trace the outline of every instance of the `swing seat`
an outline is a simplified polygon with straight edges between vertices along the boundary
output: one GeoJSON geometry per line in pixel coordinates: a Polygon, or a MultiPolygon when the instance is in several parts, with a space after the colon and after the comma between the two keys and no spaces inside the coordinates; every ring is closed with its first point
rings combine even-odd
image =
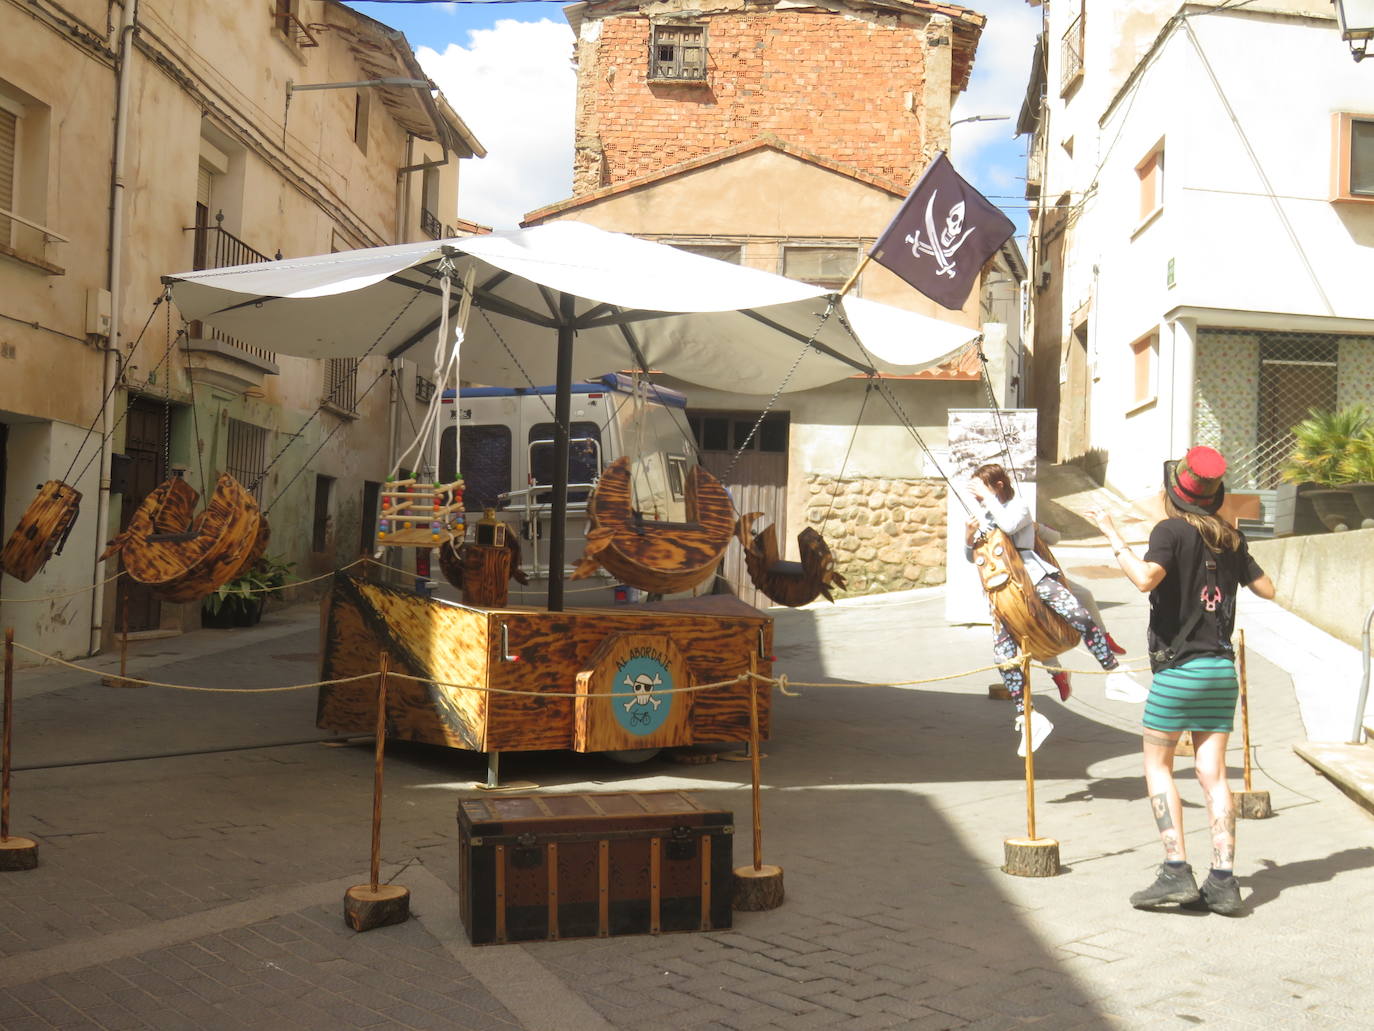
{"type": "Polygon", "coordinates": [[[140,504],[125,531],[111,541],[101,559],[118,552],[130,578],[150,587],[159,599],[176,603],[200,600],[250,567],[265,552],[268,536],[256,499],[231,476],[222,473],[204,511],[192,516],[198,494],[178,475],[161,484],[140,504]]]}
{"type": "Polygon", "coordinates": [[[723,484],[700,466],[694,466],[687,475],[685,487],[687,522],[675,523],[646,520],[633,508],[630,461],[624,456],[612,463],[602,474],[588,503],[589,528],[584,555],[572,574],[572,579],[588,578],[600,566],[623,583],[653,593],[665,594],[690,590],[713,575],[734,535],[735,521],[731,499],[723,484]]]}
{"type": "Polygon", "coordinates": [[[833,556],[820,533],[810,527],[803,528],[797,538],[801,561],[781,560],[778,549],[775,524],[770,524],[758,533],[752,533],[752,525],[763,513],[755,512],[741,517],[737,526],[737,534],[743,549],[746,567],[755,587],[775,603],[790,607],[805,605],[822,595],[833,603],[832,587],[844,588],[847,580],[836,571],[833,556]]]}
{"type": "Polygon", "coordinates": [[[0,570],[26,583],[43,567],[53,554],[60,554],[78,516],[81,493],[61,481],[48,481],[42,485],[0,553],[0,570]]]}
{"type": "MultiPolygon", "coordinates": [[[[1017,643],[1036,661],[1047,662],[1075,647],[1080,640],[1079,632],[1048,606],[1035,591],[1018,552],[1008,536],[999,529],[993,529],[984,539],[973,546],[973,560],[991,607],[995,625],[1006,629],[1017,643]]],[[[1059,568],[1048,548],[1037,536],[1035,552],[1059,568]]]]}

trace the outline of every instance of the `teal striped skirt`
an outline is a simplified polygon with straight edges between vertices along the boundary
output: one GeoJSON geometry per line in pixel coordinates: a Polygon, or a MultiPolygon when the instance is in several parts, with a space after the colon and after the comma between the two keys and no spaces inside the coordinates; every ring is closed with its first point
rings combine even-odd
{"type": "Polygon", "coordinates": [[[1143,724],[1146,728],[1171,732],[1186,730],[1229,733],[1232,729],[1239,690],[1234,661],[1218,656],[1201,656],[1189,660],[1176,667],[1155,674],[1145,706],[1143,724]]]}

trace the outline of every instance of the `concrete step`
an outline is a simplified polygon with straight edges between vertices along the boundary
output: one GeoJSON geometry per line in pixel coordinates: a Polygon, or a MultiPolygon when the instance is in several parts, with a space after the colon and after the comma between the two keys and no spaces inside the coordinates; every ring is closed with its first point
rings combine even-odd
{"type": "Polygon", "coordinates": [[[1355,745],[1341,743],[1306,742],[1293,746],[1296,753],[1325,775],[1345,793],[1369,811],[1374,813],[1374,748],[1366,744],[1355,745]]]}

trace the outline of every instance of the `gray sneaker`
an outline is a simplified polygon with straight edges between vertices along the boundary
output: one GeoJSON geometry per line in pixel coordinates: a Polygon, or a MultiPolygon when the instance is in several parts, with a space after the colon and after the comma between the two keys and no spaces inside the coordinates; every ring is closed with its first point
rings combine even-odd
{"type": "Polygon", "coordinates": [[[1183,904],[1195,901],[1201,896],[1191,866],[1186,864],[1180,870],[1176,870],[1165,864],[1161,864],[1156,881],[1149,887],[1130,896],[1131,905],[1137,908],[1147,909],[1171,903],[1183,904]]]}
{"type": "Polygon", "coordinates": [[[1234,876],[1227,876],[1222,880],[1210,875],[1200,885],[1201,901],[1213,912],[1223,915],[1232,916],[1239,914],[1243,908],[1238,883],[1234,876]]]}

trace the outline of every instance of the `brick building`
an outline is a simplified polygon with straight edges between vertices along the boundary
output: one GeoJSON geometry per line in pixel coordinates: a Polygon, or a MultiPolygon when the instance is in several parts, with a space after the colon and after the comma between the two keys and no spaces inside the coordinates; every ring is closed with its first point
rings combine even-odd
{"type": "MultiPolygon", "coordinates": [[[[618,0],[566,8],[576,38],[577,92],[573,197],[527,214],[525,225],[570,218],[838,289],[858,264],[935,152],[948,148],[951,105],[968,81],[985,17],[963,7],[920,0],[840,1],[810,6],[774,0],[618,0]]],[[[864,382],[851,381],[770,399],[684,387],[701,462],[719,474],[729,468],[737,504],[772,518],[783,542],[807,524],[821,529],[858,594],[931,584],[944,580],[944,490],[928,473],[912,435],[881,401],[864,406],[864,382]],[[737,459],[736,454],[764,409],[768,420],[737,459]]],[[[981,405],[976,361],[887,384],[930,445],[943,444],[947,408],[981,405]]],[[[869,265],[853,288],[859,295],[974,327],[980,323],[977,290],[962,312],[946,312],[878,265],[869,265]]],[[[726,576],[746,599],[751,594],[732,545],[726,576]]]]}

